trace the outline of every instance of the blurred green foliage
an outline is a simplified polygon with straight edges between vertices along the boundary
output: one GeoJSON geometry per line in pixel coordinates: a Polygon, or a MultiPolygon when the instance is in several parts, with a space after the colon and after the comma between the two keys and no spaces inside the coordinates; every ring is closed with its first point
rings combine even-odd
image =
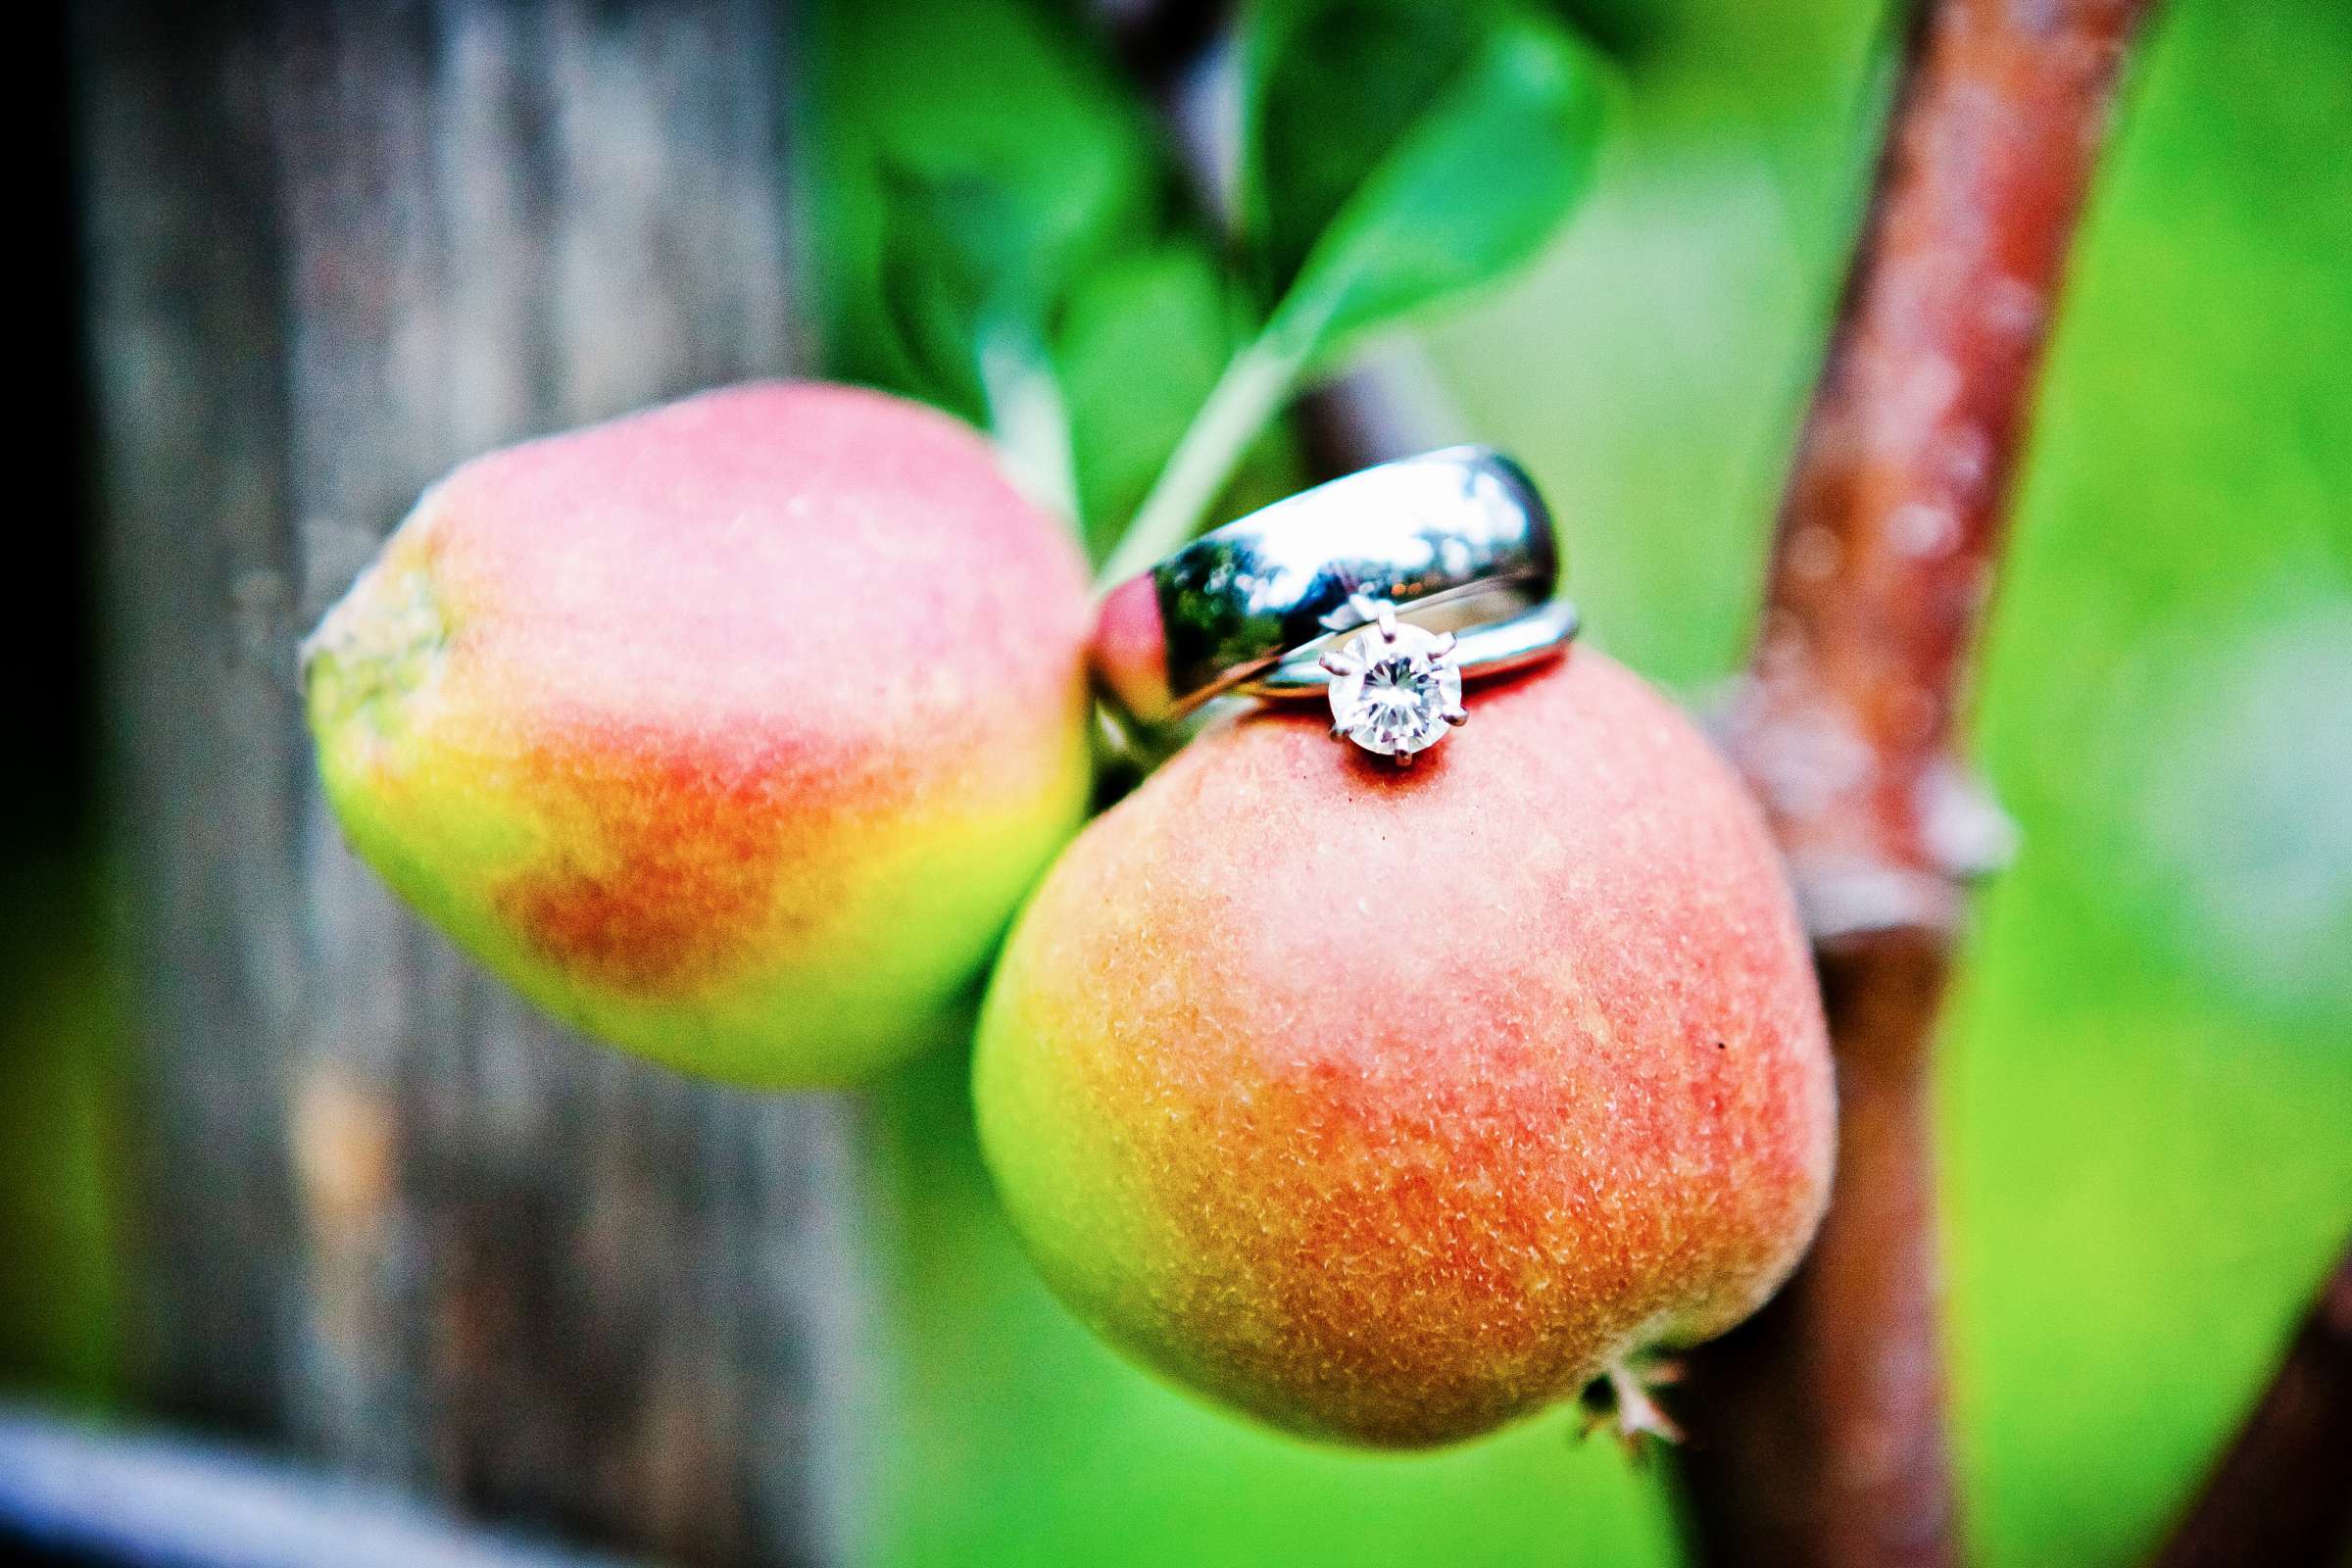
{"type": "Polygon", "coordinates": [[[1297,486],[1275,416],[1308,366],[1351,339],[1492,280],[1533,256],[1585,185],[1600,122],[1600,62],[1570,30],[1512,0],[1265,0],[1247,9],[1237,43],[1239,221],[1224,235],[1151,97],[1155,90],[1119,75],[1102,44],[1062,13],[1017,0],[817,5],[808,80],[807,190],[819,233],[816,309],[832,371],[934,401],[987,428],[1031,492],[1075,520],[1112,576],[1139,570],[1194,530],[1220,495],[1239,508],[1297,486]],[[1126,395],[1148,376],[1159,394],[1126,395]]]}
{"type": "Polygon", "coordinates": [[[0,905],[21,916],[0,941],[0,1068],[8,1084],[0,1099],[0,1391],[32,1389],[76,1404],[103,1406],[119,1396],[121,1285],[115,1240],[120,1214],[114,1177],[120,1163],[114,1093],[122,1029],[120,990],[89,893],[87,866],[52,849],[0,878],[0,905]]]}
{"type": "Polygon", "coordinates": [[[1334,355],[1361,332],[1396,321],[1498,276],[1533,256],[1586,185],[1600,128],[1600,64],[1574,35],[1533,11],[1396,0],[1280,0],[1248,7],[1240,35],[1239,230],[1247,241],[1269,317],[1268,331],[1334,355]]]}
{"type": "Polygon", "coordinates": [[[2026,828],[2026,853],[1988,898],[1955,1025],[1948,1103],[1963,1428],[1981,1530],[2004,1563],[2116,1558],[2174,1508],[2236,1419],[2352,1218],[2352,8],[2319,0],[2176,4],[2159,32],[2084,252],[2052,368],[1982,692],[1981,748],[1999,791],[2026,828]]]}
{"type": "MultiPolygon", "coordinates": [[[[1086,522],[1090,553],[1102,555],[1142,501],[1193,416],[1250,333],[1250,314],[1150,109],[1094,40],[1057,9],[1017,0],[812,0],[804,101],[805,183],[817,233],[812,303],[830,372],[933,401],[996,432],[1026,480],[1086,522]]],[[[1232,487],[1236,506],[1263,503],[1296,488],[1302,469],[1281,431],[1254,447],[1232,487]]]]}

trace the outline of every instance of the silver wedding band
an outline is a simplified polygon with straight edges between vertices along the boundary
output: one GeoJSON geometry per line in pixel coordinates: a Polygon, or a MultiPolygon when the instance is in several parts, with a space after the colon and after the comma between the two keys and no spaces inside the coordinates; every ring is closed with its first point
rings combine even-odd
{"type": "MultiPolygon", "coordinates": [[[[1148,725],[1163,724],[1219,696],[1250,685],[1275,698],[1304,691],[1314,678],[1295,666],[1316,646],[1364,624],[1363,605],[1387,605],[1415,620],[1456,599],[1475,599],[1485,626],[1545,610],[1559,563],[1549,513],[1519,466],[1489,448],[1463,445],[1378,466],[1310,489],[1203,535],[1103,596],[1091,651],[1100,684],[1126,713],[1148,725]]],[[[1520,634],[1559,628],[1558,614],[1539,615],[1520,634]]],[[[1494,644],[1497,659],[1514,638],[1502,634],[1494,644]]]]}
{"type": "MultiPolygon", "coordinates": [[[[1555,658],[1573,641],[1581,626],[1580,612],[1572,602],[1561,597],[1500,620],[1464,626],[1457,634],[1454,662],[1465,682],[1492,678],[1531,668],[1555,658]]],[[[1334,676],[1311,656],[1298,655],[1234,688],[1233,695],[1279,702],[1325,702],[1334,676]]]]}

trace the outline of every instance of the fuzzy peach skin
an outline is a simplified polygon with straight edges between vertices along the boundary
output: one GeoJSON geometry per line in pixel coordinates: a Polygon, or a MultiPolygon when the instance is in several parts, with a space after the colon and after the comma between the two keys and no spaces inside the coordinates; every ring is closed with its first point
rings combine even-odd
{"type": "Polygon", "coordinates": [[[1174,1380],[1306,1438],[1390,1448],[1465,1440],[1564,1398],[1636,1352],[1708,1339],[1753,1311],[1790,1271],[1818,1225],[1833,1164],[1834,1084],[1815,979],[1776,855],[1750,803],[1709,747],[1670,705],[1607,658],[1582,650],[1549,670],[1470,693],[1471,722],[1405,772],[1368,760],[1311,716],[1255,715],[1200,738],[1071,844],[1020,917],[985,1005],[974,1072],[984,1152],[1017,1230],[1057,1294],[1109,1340],[1174,1380]]]}
{"type": "Polygon", "coordinates": [[[774,1087],[853,1081],[920,1040],[924,1024],[971,980],[1023,892],[1082,817],[1089,785],[1082,645],[1089,612],[1084,565],[1064,527],[1014,492],[978,435],[944,415],[873,392],[819,384],[754,384],[719,391],[475,459],[431,488],[305,649],[308,707],[326,796],[358,853],[466,949],[553,1014],[588,1032],[692,1073],[774,1087]]]}

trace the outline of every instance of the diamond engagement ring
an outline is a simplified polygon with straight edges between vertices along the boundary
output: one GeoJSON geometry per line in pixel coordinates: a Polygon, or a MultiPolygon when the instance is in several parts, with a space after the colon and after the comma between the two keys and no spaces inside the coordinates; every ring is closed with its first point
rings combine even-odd
{"type": "Polygon", "coordinates": [[[1334,735],[1404,764],[1465,719],[1463,679],[1505,672],[1556,655],[1576,633],[1574,608],[1549,597],[1558,563],[1548,513],[1522,469],[1489,448],[1457,447],[1379,466],[1301,493],[1202,536],[1103,597],[1091,648],[1098,679],[1112,703],[1146,727],[1170,725],[1218,696],[1325,700],[1332,710],[1334,735]]]}
{"type": "Polygon", "coordinates": [[[1435,632],[1396,617],[1395,607],[1375,602],[1361,606],[1368,628],[1313,659],[1297,658],[1237,688],[1237,694],[1272,701],[1321,700],[1329,703],[1333,734],[1403,765],[1470,717],[1461,698],[1464,684],[1528,668],[1561,655],[1579,630],[1579,612],[1568,599],[1556,599],[1504,619],[1435,632]]]}

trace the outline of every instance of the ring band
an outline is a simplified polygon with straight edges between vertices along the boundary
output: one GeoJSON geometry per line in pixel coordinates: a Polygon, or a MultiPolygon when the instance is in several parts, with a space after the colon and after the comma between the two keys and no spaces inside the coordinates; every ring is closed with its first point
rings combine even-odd
{"type": "Polygon", "coordinates": [[[1152,568],[1106,593],[1097,616],[1092,652],[1099,681],[1128,715],[1157,725],[1277,670],[1302,649],[1363,623],[1362,602],[1400,608],[1477,593],[1504,618],[1544,606],[1558,572],[1558,559],[1549,514],[1523,469],[1492,449],[1464,445],[1378,466],[1300,493],[1201,536],[1152,568]]]}
{"type": "MultiPolygon", "coordinates": [[[[1458,633],[1452,662],[1466,682],[1517,672],[1558,657],[1576,637],[1582,623],[1579,612],[1572,602],[1562,597],[1504,619],[1468,627],[1458,633]]],[[[1235,687],[1233,695],[1274,702],[1326,701],[1334,676],[1320,662],[1299,655],[1235,687]]]]}

